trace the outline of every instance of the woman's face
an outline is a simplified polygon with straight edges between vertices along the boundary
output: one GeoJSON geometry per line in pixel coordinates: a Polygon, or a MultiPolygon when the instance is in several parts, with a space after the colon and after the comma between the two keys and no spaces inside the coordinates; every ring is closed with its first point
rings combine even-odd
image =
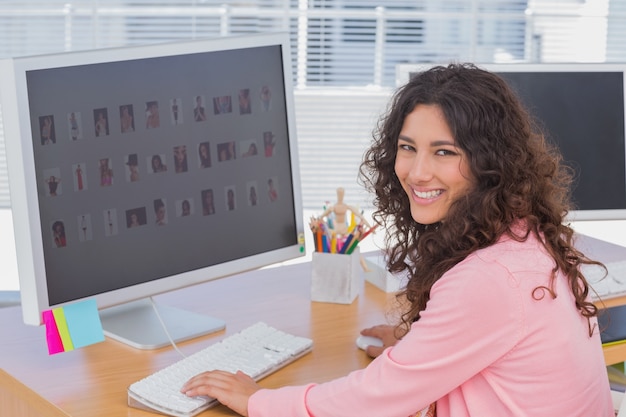
{"type": "Polygon", "coordinates": [[[176,147],[174,152],[177,160],[179,161],[177,162],[183,162],[185,159],[186,155],[186,151],[185,147],[176,147]]]}
{"type": "Polygon", "coordinates": [[[418,105],[405,119],[398,140],[398,146],[395,165],[395,172],[409,199],[412,217],[419,224],[433,224],[445,218],[451,204],[460,196],[466,193],[472,184],[469,166],[463,151],[456,146],[456,142],[438,106],[428,105],[418,105]]]}
{"type": "Polygon", "coordinates": [[[156,209],[156,217],[157,221],[161,221],[164,220],[165,216],[165,207],[161,206],[156,209]]]}

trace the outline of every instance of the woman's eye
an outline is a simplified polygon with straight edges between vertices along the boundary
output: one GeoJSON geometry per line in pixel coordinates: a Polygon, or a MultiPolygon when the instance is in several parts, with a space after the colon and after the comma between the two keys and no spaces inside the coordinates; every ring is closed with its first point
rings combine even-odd
{"type": "Polygon", "coordinates": [[[399,144],[399,149],[400,149],[408,151],[412,151],[414,149],[411,145],[405,144],[399,144]]]}
{"type": "Polygon", "coordinates": [[[436,151],[436,154],[442,156],[457,155],[457,152],[456,152],[452,150],[445,149],[441,149],[436,151]]]}

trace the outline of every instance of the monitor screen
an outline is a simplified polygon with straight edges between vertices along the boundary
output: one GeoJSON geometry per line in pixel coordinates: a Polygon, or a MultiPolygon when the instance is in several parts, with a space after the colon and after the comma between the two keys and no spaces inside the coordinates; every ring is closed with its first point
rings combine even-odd
{"type": "Polygon", "coordinates": [[[288,38],[287,34],[268,34],[10,59],[2,62],[1,89],[11,196],[24,318],[27,324],[40,324],[42,310],[94,296],[101,309],[303,255],[303,227],[295,131],[288,38]]]}
{"type": "MultiPolygon", "coordinates": [[[[557,145],[567,165],[575,170],[575,179],[572,192],[574,208],[567,217],[571,220],[593,220],[626,219],[626,138],[625,81],[626,65],[620,64],[487,64],[479,66],[502,76],[517,93],[521,100],[547,136],[548,140],[557,145]]],[[[404,65],[397,68],[397,82],[402,83],[409,79],[411,73],[424,68],[416,65],[404,65]]]]}

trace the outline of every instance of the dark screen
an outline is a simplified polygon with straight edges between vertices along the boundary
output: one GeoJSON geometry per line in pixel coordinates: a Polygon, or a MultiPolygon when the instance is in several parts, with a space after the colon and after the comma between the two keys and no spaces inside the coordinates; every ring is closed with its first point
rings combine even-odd
{"type": "Polygon", "coordinates": [[[538,121],[551,142],[558,146],[566,163],[576,171],[576,179],[573,189],[573,198],[576,210],[605,210],[626,208],[626,187],[623,72],[503,72],[499,73],[516,91],[530,112],[538,121]]]}
{"type": "Polygon", "coordinates": [[[297,243],[296,219],[281,46],[269,46],[110,62],[28,71],[27,79],[42,234],[50,305],[118,289],[283,248],[297,243]]]}

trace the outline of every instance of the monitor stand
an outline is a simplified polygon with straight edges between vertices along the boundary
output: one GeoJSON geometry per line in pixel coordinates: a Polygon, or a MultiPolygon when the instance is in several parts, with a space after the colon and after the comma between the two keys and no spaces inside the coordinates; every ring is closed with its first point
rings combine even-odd
{"type": "MultiPolygon", "coordinates": [[[[100,310],[100,317],[105,335],[126,344],[139,349],[155,349],[167,346],[171,343],[155,311],[151,300],[148,298],[100,310]]],[[[225,328],[225,322],[221,320],[197,313],[163,305],[156,304],[160,316],[174,342],[180,342],[221,330],[225,328]]]]}

